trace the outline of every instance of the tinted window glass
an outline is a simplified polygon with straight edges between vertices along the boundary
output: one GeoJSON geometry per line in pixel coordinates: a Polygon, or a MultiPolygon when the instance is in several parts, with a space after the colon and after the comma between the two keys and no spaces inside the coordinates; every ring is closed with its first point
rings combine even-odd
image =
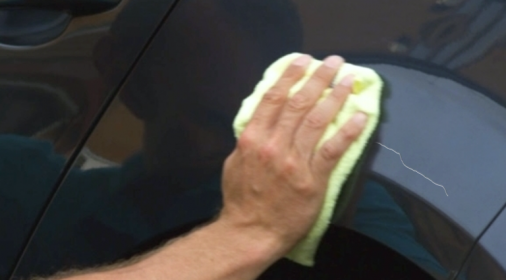
{"type": "Polygon", "coordinates": [[[135,25],[143,30],[128,28],[128,33],[136,39],[122,38],[129,47],[122,50],[114,50],[118,62],[114,68],[103,67],[112,63],[108,58],[112,48],[104,48],[117,43],[115,34],[125,32],[114,22],[125,17],[120,12],[132,9],[125,4],[137,1],[124,1],[114,10],[75,18],[64,12],[32,9],[1,9],[0,14],[1,33],[0,43],[0,232],[0,278],[6,278],[21,253],[44,207],[51,197],[69,159],[74,158],[74,152],[87,133],[93,121],[109,96],[115,89],[165,13],[171,1],[152,1],[137,11],[147,11],[152,14],[148,19],[136,21],[135,25]]]}

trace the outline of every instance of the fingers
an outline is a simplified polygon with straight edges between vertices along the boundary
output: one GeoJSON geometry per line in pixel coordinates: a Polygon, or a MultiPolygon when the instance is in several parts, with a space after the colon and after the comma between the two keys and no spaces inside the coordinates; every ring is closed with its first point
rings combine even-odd
{"type": "Polygon", "coordinates": [[[254,113],[248,126],[256,129],[263,130],[272,128],[276,122],[279,115],[287,100],[289,91],[293,85],[294,85],[304,76],[307,66],[311,63],[312,57],[308,55],[302,55],[294,60],[291,64],[285,71],[276,83],[266,92],[254,113]]]}
{"type": "Polygon", "coordinates": [[[327,178],[338,162],[344,153],[349,147],[358,137],[362,132],[367,122],[367,115],[361,112],[357,112],[337,133],[337,134],[330,139],[314,154],[313,161],[313,166],[316,172],[324,178],[327,178]]]}
{"type": "Polygon", "coordinates": [[[321,102],[310,111],[303,120],[300,127],[296,133],[294,145],[295,147],[303,157],[308,159],[312,156],[315,147],[318,143],[330,122],[335,119],[336,115],[340,111],[348,96],[352,92],[353,76],[348,74],[338,85],[337,84],[327,98],[321,102]]]}
{"type": "Polygon", "coordinates": [[[282,134],[280,138],[288,141],[292,141],[294,135],[301,122],[307,113],[312,109],[324,90],[328,88],[337,74],[338,70],[343,63],[343,59],[338,56],[330,56],[324,60],[324,62],[315,72],[303,87],[291,98],[287,100],[279,119],[277,126],[280,130],[279,132],[282,134]]]}

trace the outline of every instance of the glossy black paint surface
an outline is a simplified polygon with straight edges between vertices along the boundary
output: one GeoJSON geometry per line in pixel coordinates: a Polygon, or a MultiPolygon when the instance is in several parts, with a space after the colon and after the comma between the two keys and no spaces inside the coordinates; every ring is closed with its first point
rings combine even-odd
{"type": "MultiPolygon", "coordinates": [[[[437,279],[453,279],[463,264],[477,239],[506,201],[503,185],[506,138],[504,100],[506,84],[501,76],[505,54],[503,50],[504,30],[504,3],[489,1],[450,1],[405,3],[401,1],[380,1],[373,4],[365,1],[343,2],[333,5],[328,1],[316,1],[312,9],[300,9],[302,16],[310,14],[305,23],[306,46],[322,56],[337,50],[352,62],[368,66],[376,70],[386,82],[383,116],[375,141],[395,150],[389,150],[379,145],[371,151],[361,179],[356,187],[362,194],[356,198],[354,219],[341,223],[383,243],[410,259],[437,279]],[[426,176],[427,179],[406,167],[402,163],[426,176]],[[375,12],[364,13],[362,6],[375,12]],[[402,153],[402,161],[395,152],[402,153]],[[458,5],[444,7],[445,3],[458,5]]],[[[485,262],[495,261],[489,257],[485,262]]]]}
{"type": "MultiPolygon", "coordinates": [[[[222,161],[235,144],[230,125],[240,101],[254,85],[267,65],[282,54],[295,50],[291,41],[299,42],[297,36],[290,40],[272,35],[269,41],[280,50],[275,51],[271,44],[262,44],[262,51],[255,46],[263,36],[271,33],[266,30],[252,30],[256,37],[246,40],[241,33],[250,28],[249,21],[269,10],[274,11],[291,6],[290,2],[254,2],[223,1],[219,4],[202,1],[189,1],[177,6],[145,54],[150,59],[139,61],[127,83],[120,92],[120,97],[133,113],[142,120],[144,135],[130,135],[117,141],[129,141],[133,138],[142,138],[144,143],[121,161],[108,164],[103,168],[84,170],[76,164],[67,177],[29,247],[16,275],[20,277],[32,274],[48,274],[67,267],[95,265],[114,261],[139,250],[145,243],[171,229],[212,216],[219,210],[221,202],[220,177],[222,161]],[[216,92],[220,90],[221,97],[211,96],[207,100],[193,97],[204,92],[216,92]],[[206,108],[217,104],[229,114],[224,116],[206,108]],[[192,101],[196,101],[197,110],[193,111],[192,101]],[[228,17],[231,23],[224,22],[222,17],[228,17]],[[241,96],[232,96],[241,91],[241,96]]],[[[297,24],[298,16],[280,17],[275,13],[270,18],[271,22],[291,29],[293,23],[297,24]]],[[[91,136],[111,139],[120,130],[116,126],[100,129],[100,125],[96,128],[104,133],[91,136]]],[[[112,109],[104,118],[115,119],[112,109]]],[[[269,26],[267,22],[258,24],[263,29],[269,26]]],[[[99,161],[104,162],[104,155],[98,154],[99,161]]]]}
{"type": "Polygon", "coordinates": [[[101,13],[112,9],[121,3],[121,0],[49,0],[45,1],[29,0],[0,0],[0,9],[22,9],[29,8],[27,9],[35,8],[48,9],[68,12],[75,16],[80,16],[101,13]]]}
{"type": "Polygon", "coordinates": [[[498,279],[496,280],[506,279],[506,240],[504,237],[506,226],[506,214],[503,210],[495,221],[480,239],[479,242],[468,259],[465,266],[456,279],[464,279],[468,280],[481,279],[498,279]]]}
{"type": "MultiPolygon", "coordinates": [[[[374,222],[380,231],[400,225],[400,221],[388,220],[394,218],[403,219],[407,226],[412,227],[411,233],[400,234],[397,239],[386,239],[386,243],[395,248],[429,270],[434,270],[434,276],[443,280],[459,269],[476,239],[504,204],[506,193],[502,187],[505,178],[502,166],[506,164],[506,150],[501,148],[506,142],[506,127],[502,121],[506,116],[506,110],[477,91],[465,87],[447,78],[397,66],[376,64],[370,66],[379,72],[388,83],[388,94],[384,103],[386,115],[379,129],[378,142],[401,153],[402,159],[392,150],[379,146],[372,160],[371,172],[387,179],[383,185],[394,199],[389,201],[402,209],[397,215],[382,216],[377,214],[379,220],[385,219],[384,223],[374,222]],[[398,244],[403,235],[407,241],[417,243],[421,252],[426,250],[427,260],[415,253],[416,249],[398,244]],[[426,178],[405,166],[422,173],[426,178]]],[[[374,201],[378,212],[391,210],[390,206],[382,205],[383,197],[376,195],[374,201]]],[[[369,196],[369,185],[365,184],[363,191],[363,200],[373,201],[369,196]]],[[[355,225],[358,231],[365,227],[371,237],[375,236],[369,225],[355,225]]],[[[356,218],[361,220],[360,200],[356,218]]],[[[375,209],[362,204],[369,211],[375,209]]],[[[397,230],[390,229],[391,236],[397,230]]],[[[372,219],[377,215],[373,214],[368,219],[372,219]]]]}
{"type": "MultiPolygon", "coordinates": [[[[69,19],[61,33],[49,41],[44,40],[43,44],[11,44],[7,41],[0,42],[0,138],[1,145],[0,166],[2,171],[0,177],[0,229],[0,278],[5,279],[13,268],[46,204],[57,187],[68,159],[72,159],[74,151],[85,136],[107,98],[114,92],[173,2],[169,1],[152,1],[148,4],[137,1],[124,1],[117,7],[107,12],[69,19]],[[115,36],[122,33],[130,35],[122,37],[123,42],[118,42],[115,36]],[[117,61],[109,61],[110,53],[114,53],[117,61]],[[143,17],[136,12],[150,13],[149,17],[143,17]]],[[[0,8],[3,27],[13,24],[24,25],[23,30],[7,29],[0,33],[14,36],[22,41],[28,37],[43,34],[54,25],[41,23],[50,21],[52,16],[57,21],[60,13],[18,9],[10,11],[0,8]],[[19,21],[19,14],[28,15],[29,20],[19,21]]]]}
{"type": "MultiPolygon", "coordinates": [[[[252,90],[266,67],[278,57],[293,51],[310,53],[319,58],[335,53],[344,55],[350,62],[368,66],[378,71],[386,81],[383,115],[375,140],[400,153],[405,164],[428,178],[405,167],[396,153],[373,142],[345,217],[335,217],[335,224],[345,226],[383,243],[407,258],[437,279],[453,279],[464,264],[476,241],[506,202],[506,193],[503,188],[506,144],[504,103],[506,84],[503,74],[506,70],[504,1],[441,1],[365,0],[343,1],[322,0],[308,1],[216,1],[185,0],[180,2],[158,33],[120,91],[119,96],[98,125],[68,175],[29,247],[17,274],[50,273],[64,268],[105,263],[138,253],[152,246],[171,230],[210,218],[218,211],[221,201],[219,189],[222,162],[235,145],[231,124],[241,102],[252,90]],[[119,124],[122,117],[130,124],[125,127],[119,124]]],[[[112,52],[96,62],[120,73],[128,67],[114,50],[124,55],[123,38],[136,39],[125,28],[112,52]]],[[[487,246],[482,244],[489,262],[502,263],[499,256],[487,252],[487,246]]],[[[121,79],[119,74],[109,76],[117,83],[121,79]]]]}

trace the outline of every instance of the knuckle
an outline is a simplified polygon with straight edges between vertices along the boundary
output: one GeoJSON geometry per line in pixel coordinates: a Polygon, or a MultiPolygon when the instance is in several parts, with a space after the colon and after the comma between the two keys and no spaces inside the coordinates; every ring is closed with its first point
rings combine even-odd
{"type": "Polygon", "coordinates": [[[250,123],[260,123],[268,120],[268,116],[262,112],[256,111],[251,118],[250,123]]]}
{"type": "Polygon", "coordinates": [[[332,161],[335,160],[341,156],[341,150],[336,146],[332,144],[334,143],[326,143],[321,147],[320,151],[322,158],[328,161],[332,161]]]}
{"type": "Polygon", "coordinates": [[[225,170],[231,169],[230,168],[232,165],[233,167],[233,159],[234,153],[230,154],[225,160],[223,166],[225,170]]]}
{"type": "Polygon", "coordinates": [[[332,80],[335,75],[338,69],[334,69],[326,67],[320,67],[322,68],[317,69],[312,76],[309,82],[313,84],[318,87],[322,87],[326,88],[331,86],[332,80]]]}
{"type": "Polygon", "coordinates": [[[351,90],[340,85],[338,85],[333,89],[329,95],[329,98],[333,98],[334,100],[341,101],[345,97],[351,92],[351,90]]]}
{"type": "Polygon", "coordinates": [[[305,181],[304,181],[297,183],[294,187],[298,192],[307,197],[310,197],[316,194],[318,190],[315,186],[315,184],[307,180],[305,181]]]}
{"type": "Polygon", "coordinates": [[[281,170],[282,170],[283,173],[289,175],[296,173],[298,167],[298,163],[296,159],[292,156],[289,156],[284,159],[281,170]]]}
{"type": "Polygon", "coordinates": [[[255,141],[255,137],[253,132],[250,130],[246,129],[240,136],[237,142],[237,147],[241,150],[249,149],[253,147],[255,141]]]}
{"type": "Polygon", "coordinates": [[[306,67],[302,65],[298,65],[292,64],[288,66],[288,67],[281,78],[281,79],[285,79],[291,82],[297,80],[304,74],[306,67]]]}
{"type": "Polygon", "coordinates": [[[340,136],[344,141],[349,142],[353,141],[357,136],[358,134],[358,130],[353,126],[349,125],[345,125],[344,128],[343,126],[339,132],[340,136]]]}
{"type": "Polygon", "coordinates": [[[324,86],[325,87],[329,86],[332,81],[332,72],[327,69],[321,69],[320,71],[316,71],[313,76],[312,79],[312,81],[316,84],[320,86],[324,86]]]}
{"type": "Polygon", "coordinates": [[[271,142],[261,146],[258,153],[260,158],[260,159],[266,162],[270,161],[277,157],[279,148],[272,142],[271,142]]]}
{"type": "Polygon", "coordinates": [[[278,86],[273,86],[266,92],[263,98],[265,102],[267,102],[273,104],[282,104],[285,100],[285,95],[284,90],[283,90],[278,86]]]}
{"type": "Polygon", "coordinates": [[[288,108],[292,110],[293,111],[303,111],[309,108],[310,104],[308,97],[307,97],[302,94],[298,93],[292,97],[288,103],[288,108]]]}
{"type": "Polygon", "coordinates": [[[313,114],[308,115],[304,123],[307,127],[318,129],[325,127],[327,124],[323,115],[321,114],[315,113],[311,113],[313,114]]]}

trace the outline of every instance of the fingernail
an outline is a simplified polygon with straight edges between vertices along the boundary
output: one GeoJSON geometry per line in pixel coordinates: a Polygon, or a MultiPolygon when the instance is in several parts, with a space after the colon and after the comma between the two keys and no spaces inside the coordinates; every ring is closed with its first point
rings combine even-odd
{"type": "Polygon", "coordinates": [[[301,56],[294,60],[292,64],[294,65],[301,66],[305,66],[309,64],[311,62],[312,58],[311,56],[305,54],[301,56]]]}
{"type": "Polygon", "coordinates": [[[342,86],[350,88],[352,87],[354,80],[354,76],[352,75],[348,75],[343,78],[343,79],[340,83],[342,86]]]}
{"type": "Polygon", "coordinates": [[[337,68],[342,64],[343,60],[344,59],[339,56],[334,56],[336,55],[328,57],[324,60],[324,64],[328,67],[336,69],[337,68]]]}
{"type": "Polygon", "coordinates": [[[357,124],[362,125],[366,122],[368,117],[365,113],[361,112],[357,112],[353,117],[353,121],[357,124]]]}

